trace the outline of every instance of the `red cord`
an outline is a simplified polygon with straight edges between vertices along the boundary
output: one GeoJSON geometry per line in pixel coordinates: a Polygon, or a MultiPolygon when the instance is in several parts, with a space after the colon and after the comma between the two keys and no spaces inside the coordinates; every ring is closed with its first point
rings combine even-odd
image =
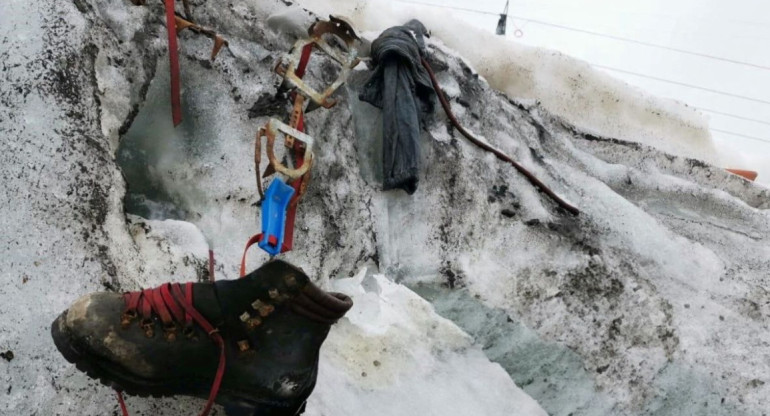
{"type": "Polygon", "coordinates": [[[118,400],[119,405],[122,412],[123,416],[129,416],[129,415],[124,399],[120,390],[115,390],[118,400]]]}
{"type": "Polygon", "coordinates": [[[209,274],[210,272],[209,279],[212,283],[213,282],[215,281],[215,277],[214,270],[215,266],[214,253],[210,248],[209,253],[209,274]]]}
{"type": "MultiPolygon", "coordinates": [[[[207,416],[217,396],[224,375],[226,363],[225,346],[224,341],[217,329],[206,320],[195,308],[193,304],[193,296],[192,283],[186,283],[184,291],[179,283],[167,283],[157,288],[146,290],[126,293],[124,297],[126,304],[124,314],[136,315],[141,314],[143,321],[151,321],[153,312],[160,318],[164,326],[177,328],[177,324],[188,325],[195,322],[205,331],[220,348],[219,363],[207,402],[200,416],[207,416]]],[[[124,416],[129,416],[121,394],[118,391],[118,399],[124,416]]]]}
{"type": "Polygon", "coordinates": [[[173,123],[175,127],[182,122],[180,88],[179,65],[176,29],[176,21],[174,5],[174,0],[165,0],[166,23],[167,27],[169,51],[170,69],[172,116],[173,123]]]}

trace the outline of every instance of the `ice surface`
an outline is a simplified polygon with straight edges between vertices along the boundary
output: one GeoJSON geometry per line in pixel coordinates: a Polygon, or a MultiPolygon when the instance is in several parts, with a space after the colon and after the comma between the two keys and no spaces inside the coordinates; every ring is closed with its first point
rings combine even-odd
{"type": "MultiPolygon", "coordinates": [[[[663,115],[657,134],[673,147],[700,143],[703,124],[678,106],[628,93],[615,107],[580,101],[597,114],[575,121],[542,97],[518,101],[490,88],[494,78],[468,54],[468,64],[453,51],[452,35],[435,29],[429,50],[462,124],[522,163],[583,212],[576,218],[560,211],[515,171],[465,141],[438,112],[421,136],[423,169],[415,195],[379,190],[379,111],[357,100],[357,91],[369,74],[364,67],[354,71],[335,108],[308,113],[307,125],[317,144],[313,179],[298,212],[294,251],[283,257],[303,267],[320,284],[351,293],[357,308],[333,329],[323,349],[321,380],[308,414],[419,412],[430,414],[538,414],[538,405],[552,415],[759,415],[766,411],[770,388],[770,292],[770,192],[700,160],[677,156],[678,150],[640,144],[630,139],[647,134],[636,126],[646,107],[663,115]],[[610,110],[620,135],[595,128],[610,110]],[[429,298],[442,318],[409,287],[429,298]],[[348,280],[366,266],[371,274],[348,280]]],[[[85,0],[72,3],[43,0],[37,3],[8,1],[0,18],[0,65],[5,80],[0,84],[0,225],[1,229],[0,352],[11,350],[16,358],[0,361],[0,414],[103,414],[117,411],[112,391],[86,378],[57,353],[48,334],[50,322],[78,296],[96,290],[130,290],[163,282],[206,279],[207,248],[216,250],[218,278],[236,278],[243,243],[258,227],[252,151],[255,131],[271,116],[286,114],[281,106],[268,105],[278,82],[271,67],[293,42],[304,15],[279,2],[203,3],[193,13],[231,41],[213,64],[207,60],[211,40],[183,31],[180,46],[185,122],[171,130],[162,6],[134,7],[129,2],[85,0]],[[125,216],[127,191],[148,218],[125,216]]],[[[196,413],[202,401],[184,398],[149,400],[131,396],[129,405],[136,414],[176,415],[196,413]]],[[[586,68],[542,51],[530,51],[525,63],[551,79],[586,68]]],[[[247,258],[252,268],[267,257],[256,250],[247,258]]],[[[319,62],[308,75],[324,78],[327,67],[319,62]]]]}
{"type": "Polygon", "coordinates": [[[337,414],[342,415],[384,415],[402,414],[425,415],[473,414],[494,415],[547,415],[537,403],[519,389],[499,365],[491,363],[472,343],[472,339],[454,324],[436,314],[430,304],[402,285],[396,284],[381,275],[369,276],[370,283],[365,291],[362,282],[366,275],[364,270],[355,277],[335,281],[333,288],[351,294],[355,303],[354,307],[329,336],[322,353],[318,388],[309,403],[309,415],[337,414]]]}

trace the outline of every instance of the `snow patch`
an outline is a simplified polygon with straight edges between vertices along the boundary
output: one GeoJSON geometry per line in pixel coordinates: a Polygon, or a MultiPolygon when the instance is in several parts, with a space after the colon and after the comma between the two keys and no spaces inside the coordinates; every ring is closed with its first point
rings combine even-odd
{"type": "Polygon", "coordinates": [[[308,403],[308,415],[410,415],[546,415],[539,405],[515,385],[499,365],[491,363],[472,343],[471,338],[453,323],[437,315],[429,303],[404,286],[394,283],[382,275],[366,276],[365,268],[355,277],[333,281],[332,288],[351,294],[355,306],[334,328],[322,349],[318,384],[308,403]]]}

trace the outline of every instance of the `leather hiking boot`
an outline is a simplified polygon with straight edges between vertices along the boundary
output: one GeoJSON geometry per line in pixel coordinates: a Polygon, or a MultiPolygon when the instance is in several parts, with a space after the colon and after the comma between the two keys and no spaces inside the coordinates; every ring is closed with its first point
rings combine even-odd
{"type": "Polygon", "coordinates": [[[127,293],[97,292],[82,297],[52,323],[52,336],[59,351],[81,371],[109,386],[132,395],[149,396],[186,395],[209,399],[201,415],[207,415],[214,401],[224,406],[226,414],[232,416],[291,416],[303,413],[305,401],[315,386],[320,348],[332,324],[351,308],[353,302],[346,295],[325,292],[312,283],[301,270],[283,261],[273,260],[240,279],[210,283],[165,284],[157,288],[127,293]]]}

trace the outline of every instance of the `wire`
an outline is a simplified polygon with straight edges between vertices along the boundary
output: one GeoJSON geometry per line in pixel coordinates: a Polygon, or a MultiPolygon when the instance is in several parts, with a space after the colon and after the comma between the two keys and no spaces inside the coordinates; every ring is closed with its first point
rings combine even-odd
{"type": "Polygon", "coordinates": [[[709,92],[723,95],[747,100],[759,103],[770,105],[770,101],[736,94],[728,92],[695,85],[666,79],[630,71],[598,64],[590,64],[596,67],[631,75],[650,79],[672,84],[697,89],[709,92]]]}
{"type": "Polygon", "coordinates": [[[710,130],[717,132],[726,134],[745,138],[757,141],[766,143],[770,143],[770,139],[761,138],[759,137],[742,134],[728,131],[714,128],[710,128],[710,130]]]}
{"type": "Polygon", "coordinates": [[[734,114],[708,109],[700,107],[695,107],[700,110],[711,113],[720,115],[734,118],[763,124],[770,125],[770,122],[762,120],[741,116],[734,114]]]}
{"type": "MultiPolygon", "coordinates": [[[[513,15],[507,15],[513,18],[523,20],[546,26],[587,34],[649,47],[661,49],[724,62],[770,71],[770,66],[757,64],[693,51],[647,42],[619,36],[602,33],[544,21],[523,16],[513,15]]],[[[422,2],[410,0],[395,0],[398,2],[415,4],[434,7],[458,10],[481,14],[498,16],[499,13],[478,10],[474,9],[443,5],[439,4],[422,2]]]]}
{"type": "Polygon", "coordinates": [[[404,3],[408,3],[427,6],[457,10],[475,13],[489,15],[499,16],[500,13],[484,11],[474,9],[443,5],[439,4],[422,2],[407,0],[395,0],[395,1],[404,3]]]}
{"type": "MultiPolygon", "coordinates": [[[[509,15],[514,18],[543,25],[612,39],[676,52],[716,60],[753,67],[759,69],[770,70],[770,67],[702,53],[690,51],[612,35],[556,24],[520,16],[509,15]]],[[[705,91],[764,104],[770,105],[770,101],[760,99],[695,85],[666,79],[603,65],[591,64],[596,67],[662,82],[705,91]]],[[[497,16],[498,13],[484,11],[473,9],[407,0],[395,0],[399,2],[415,4],[497,16]]],[[[770,122],[704,108],[699,108],[700,110],[733,118],[770,125],[770,122]]],[[[768,139],[732,132],[711,127],[712,131],[749,139],[770,144],[768,139]]]]}
{"type": "Polygon", "coordinates": [[[742,65],[764,70],[770,70],[770,66],[762,65],[723,57],[666,46],[619,36],[602,33],[543,21],[515,15],[510,15],[511,17],[532,22],[538,24],[582,33],[611,39],[670,51],[726,62],[739,65],[742,65]]]}

